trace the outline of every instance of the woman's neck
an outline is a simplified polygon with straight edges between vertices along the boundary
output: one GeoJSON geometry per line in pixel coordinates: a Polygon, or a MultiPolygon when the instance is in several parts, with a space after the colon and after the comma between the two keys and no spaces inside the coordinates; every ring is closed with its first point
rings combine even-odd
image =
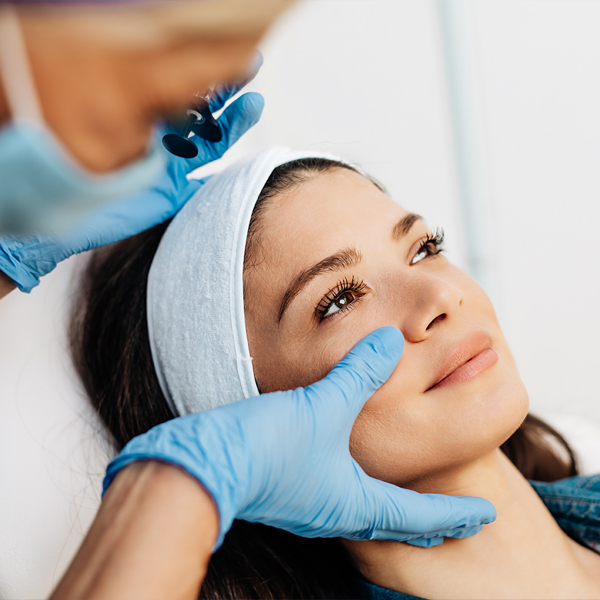
{"type": "Polygon", "coordinates": [[[446,539],[442,545],[429,549],[391,542],[346,542],[362,572],[368,580],[381,586],[424,598],[600,598],[600,557],[570,539],[559,527],[535,491],[501,451],[496,451],[457,472],[441,474],[420,482],[412,488],[420,492],[483,497],[491,501],[497,509],[498,519],[473,537],[462,539],[446,539]]]}

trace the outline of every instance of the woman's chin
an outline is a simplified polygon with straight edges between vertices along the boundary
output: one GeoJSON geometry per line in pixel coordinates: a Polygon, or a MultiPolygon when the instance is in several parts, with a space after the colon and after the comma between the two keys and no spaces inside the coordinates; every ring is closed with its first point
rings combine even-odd
{"type": "Polygon", "coordinates": [[[479,445],[489,450],[499,446],[506,441],[525,419],[529,409],[529,399],[527,391],[513,363],[500,357],[499,361],[493,368],[474,379],[440,389],[440,398],[436,399],[439,408],[443,406],[448,430],[452,439],[456,440],[456,451],[461,445],[466,448],[479,445]]]}
{"type": "Polygon", "coordinates": [[[529,401],[523,383],[519,380],[499,387],[472,402],[469,410],[463,409],[448,413],[438,419],[436,424],[430,423],[429,434],[410,439],[406,430],[405,444],[401,447],[390,448],[386,458],[379,462],[378,468],[366,469],[369,474],[399,486],[417,491],[440,492],[430,487],[443,479],[448,484],[448,477],[453,477],[496,451],[519,427],[528,413],[529,401]],[[395,463],[395,467],[390,468],[390,463],[395,463]]]}

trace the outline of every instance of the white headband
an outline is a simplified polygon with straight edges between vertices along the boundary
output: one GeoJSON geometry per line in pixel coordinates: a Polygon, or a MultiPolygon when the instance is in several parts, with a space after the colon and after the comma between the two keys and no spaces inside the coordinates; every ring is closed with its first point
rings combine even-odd
{"type": "Polygon", "coordinates": [[[276,167],[298,159],[315,158],[340,159],[324,154],[292,151],[285,148],[271,148],[251,158],[235,164],[213,177],[200,188],[169,225],[159,245],[149,273],[147,292],[147,308],[149,337],[154,366],[163,392],[174,414],[183,415],[216,407],[259,394],[255,380],[246,332],[243,296],[243,262],[248,228],[253,208],[268,178],[276,167]]]}

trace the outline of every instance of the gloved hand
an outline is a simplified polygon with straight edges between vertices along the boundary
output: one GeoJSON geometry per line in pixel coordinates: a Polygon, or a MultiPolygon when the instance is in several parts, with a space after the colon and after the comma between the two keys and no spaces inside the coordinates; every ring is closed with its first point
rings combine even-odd
{"type": "Polygon", "coordinates": [[[398,363],[404,346],[403,336],[395,327],[383,327],[366,337],[322,380],[305,388],[262,395],[211,410],[171,420],[132,440],[108,467],[104,483],[104,492],[122,468],[135,461],[154,459],[179,466],[199,481],[213,497],[220,515],[220,531],[216,548],[221,544],[234,519],[263,523],[306,537],[342,537],[350,539],[384,539],[400,541],[416,540],[415,544],[427,546],[441,544],[444,537],[465,537],[478,533],[483,525],[496,519],[493,504],[481,498],[453,497],[412,492],[367,476],[349,453],[349,438],[354,421],[367,400],[388,378],[398,363]]]}
{"type": "MultiPolygon", "coordinates": [[[[256,93],[247,93],[228,106],[218,119],[224,138],[218,143],[210,143],[197,136],[191,138],[199,148],[199,154],[193,159],[184,159],[169,154],[167,169],[159,181],[151,188],[135,197],[109,204],[97,210],[84,220],[75,230],[60,236],[0,236],[0,269],[13,280],[21,291],[29,292],[39,284],[39,279],[54,269],[58,263],[72,255],[124,239],[162,222],[176,214],[203,182],[186,178],[190,172],[221,157],[245,132],[259,121],[264,104],[262,96],[256,93]]],[[[211,98],[210,108],[213,113],[218,110],[250,80],[246,79],[242,84],[226,86],[217,89],[211,98]]],[[[259,55],[252,78],[257,71],[263,59],[259,55]]],[[[163,128],[157,135],[165,133],[163,128]]]]}

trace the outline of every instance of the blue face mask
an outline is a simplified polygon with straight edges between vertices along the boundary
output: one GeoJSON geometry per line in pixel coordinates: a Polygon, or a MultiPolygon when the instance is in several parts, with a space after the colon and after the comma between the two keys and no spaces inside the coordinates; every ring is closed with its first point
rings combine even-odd
{"type": "Polygon", "coordinates": [[[84,171],[67,153],[47,128],[31,122],[17,121],[0,130],[0,234],[11,233],[60,233],[69,229],[100,204],[135,194],[155,181],[164,170],[166,153],[157,141],[145,158],[115,173],[104,175],[97,175],[84,171]]]}
{"type": "Polygon", "coordinates": [[[165,169],[166,155],[156,135],[148,154],[139,161],[111,174],[99,175],[89,172],[77,163],[43,121],[28,63],[19,25],[14,8],[0,5],[0,70],[7,100],[13,120],[0,130],[0,234],[13,233],[60,233],[69,229],[100,204],[135,194],[152,184],[165,169]]]}

